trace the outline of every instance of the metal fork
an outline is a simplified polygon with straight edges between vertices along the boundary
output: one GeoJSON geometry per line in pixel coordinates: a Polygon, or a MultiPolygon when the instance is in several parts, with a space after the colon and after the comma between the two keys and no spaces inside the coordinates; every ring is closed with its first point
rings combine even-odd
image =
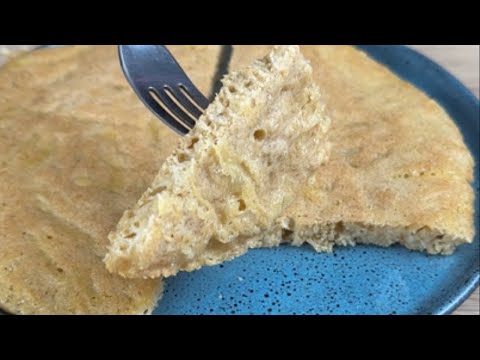
{"type": "Polygon", "coordinates": [[[195,125],[196,121],[202,114],[209,104],[208,100],[195,86],[165,46],[161,45],[119,45],[119,54],[121,66],[126,77],[135,92],[148,108],[154,113],[167,125],[181,135],[187,134],[195,125]]]}

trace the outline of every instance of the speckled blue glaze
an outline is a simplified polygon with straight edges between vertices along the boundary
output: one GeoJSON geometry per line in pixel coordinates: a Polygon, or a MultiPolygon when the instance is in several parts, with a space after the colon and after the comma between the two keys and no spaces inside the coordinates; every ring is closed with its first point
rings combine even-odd
{"type": "MultiPolygon", "coordinates": [[[[454,255],[449,257],[433,256],[407,250],[399,246],[387,249],[370,246],[360,246],[352,248],[337,248],[334,254],[317,254],[308,246],[297,248],[285,246],[275,249],[252,250],[246,255],[231,262],[190,273],[181,273],[177,277],[166,280],[166,289],[163,299],[156,310],[155,314],[444,314],[452,312],[478,286],[480,249],[478,234],[473,244],[461,246],[454,255]]],[[[416,85],[442,104],[459,126],[476,162],[474,187],[476,191],[475,220],[477,235],[479,231],[479,101],[463,85],[439,66],[423,56],[403,46],[359,46],[364,51],[402,77],[416,85]]]]}

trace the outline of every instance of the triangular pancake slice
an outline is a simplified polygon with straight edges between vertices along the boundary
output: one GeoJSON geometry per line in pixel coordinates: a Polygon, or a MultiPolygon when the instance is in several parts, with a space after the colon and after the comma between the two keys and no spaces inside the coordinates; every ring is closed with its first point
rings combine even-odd
{"type": "Polygon", "coordinates": [[[153,183],[133,209],[126,212],[117,227],[110,235],[111,246],[105,260],[108,269],[126,277],[148,277],[171,276],[182,270],[191,271],[205,265],[214,265],[243,254],[251,247],[260,246],[265,238],[277,239],[280,244],[283,229],[288,229],[289,223],[281,214],[294,202],[298,192],[313,173],[326,161],[328,154],[326,135],[330,122],[324,114],[318,87],[313,83],[311,66],[301,54],[298,46],[276,46],[269,55],[249,67],[230,74],[224,80],[224,85],[216,99],[209,107],[191,134],[184,138],[174,153],[167,159],[153,183]]]}

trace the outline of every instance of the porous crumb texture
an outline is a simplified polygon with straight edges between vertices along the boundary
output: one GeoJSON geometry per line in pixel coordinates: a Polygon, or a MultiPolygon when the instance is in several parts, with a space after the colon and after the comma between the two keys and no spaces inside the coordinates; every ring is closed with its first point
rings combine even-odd
{"type": "MultiPolygon", "coordinates": [[[[228,75],[224,80],[222,89],[192,132],[184,138],[172,155],[167,159],[153,183],[133,209],[126,211],[116,230],[109,235],[111,246],[105,260],[108,269],[125,277],[148,277],[171,276],[182,270],[191,271],[206,265],[214,265],[241,255],[249,248],[261,245],[266,234],[281,234],[282,230],[289,231],[290,221],[281,216],[285,209],[294,202],[298,191],[327,159],[329,146],[326,137],[330,122],[324,113],[319,90],[312,80],[312,66],[302,57],[298,46],[276,46],[270,54],[246,68],[228,75]]],[[[276,236],[277,243],[281,242],[281,236],[276,236]]]]}
{"type": "MultiPolygon", "coordinates": [[[[175,146],[176,136],[147,110],[128,85],[120,69],[116,46],[69,46],[64,48],[44,50],[19,56],[0,69],[0,308],[14,314],[143,314],[152,312],[162,291],[162,283],[158,280],[126,280],[107,271],[103,262],[107,246],[107,235],[115,226],[124,211],[135,203],[154,178],[160,165],[175,146]]],[[[220,48],[216,46],[175,46],[170,48],[204,93],[209,93],[220,48]]]]}
{"type": "MultiPolygon", "coordinates": [[[[473,161],[459,131],[450,117],[438,104],[412,85],[404,81],[357,49],[349,46],[301,46],[301,51],[312,64],[315,80],[322,92],[328,113],[333,120],[329,136],[332,144],[330,158],[300,190],[296,199],[283,214],[291,222],[291,230],[283,237],[296,245],[308,242],[318,251],[331,251],[334,245],[352,245],[356,243],[365,243],[387,246],[399,243],[410,249],[425,251],[432,254],[451,254],[459,244],[472,242],[474,233],[473,216],[474,193],[471,184],[473,177],[473,161]]],[[[231,69],[239,68],[270,50],[272,46],[234,46],[231,69]]],[[[274,238],[263,245],[275,245],[278,241],[274,238]]]]}

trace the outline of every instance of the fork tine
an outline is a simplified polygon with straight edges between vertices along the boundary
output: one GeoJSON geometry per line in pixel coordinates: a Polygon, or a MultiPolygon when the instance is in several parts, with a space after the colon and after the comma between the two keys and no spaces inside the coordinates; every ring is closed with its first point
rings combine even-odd
{"type": "Polygon", "coordinates": [[[173,117],[150,95],[152,94],[146,94],[141,98],[144,102],[150,109],[152,111],[162,118],[167,125],[181,135],[185,135],[189,133],[190,129],[188,128],[173,117]]]}
{"type": "Polygon", "coordinates": [[[195,126],[195,121],[180,107],[169,97],[165,89],[159,90],[153,87],[149,87],[149,90],[155,93],[158,98],[168,110],[169,110],[176,116],[186,125],[192,128],[195,126]]]}
{"type": "Polygon", "coordinates": [[[179,84],[179,85],[192,99],[201,108],[205,110],[208,106],[209,104],[208,99],[203,96],[199,91],[192,83],[186,81],[184,82],[179,84]]]}
{"type": "Polygon", "coordinates": [[[188,111],[198,120],[203,113],[199,108],[199,105],[192,104],[192,100],[191,100],[184,94],[180,88],[178,88],[174,89],[170,87],[166,87],[170,92],[183,107],[188,111]]]}
{"type": "Polygon", "coordinates": [[[165,45],[120,45],[118,49],[121,67],[128,81],[141,100],[165,123],[180,134],[187,134],[195,125],[196,121],[202,114],[202,110],[206,109],[209,103],[208,101],[195,86],[166,47],[165,45]]]}

